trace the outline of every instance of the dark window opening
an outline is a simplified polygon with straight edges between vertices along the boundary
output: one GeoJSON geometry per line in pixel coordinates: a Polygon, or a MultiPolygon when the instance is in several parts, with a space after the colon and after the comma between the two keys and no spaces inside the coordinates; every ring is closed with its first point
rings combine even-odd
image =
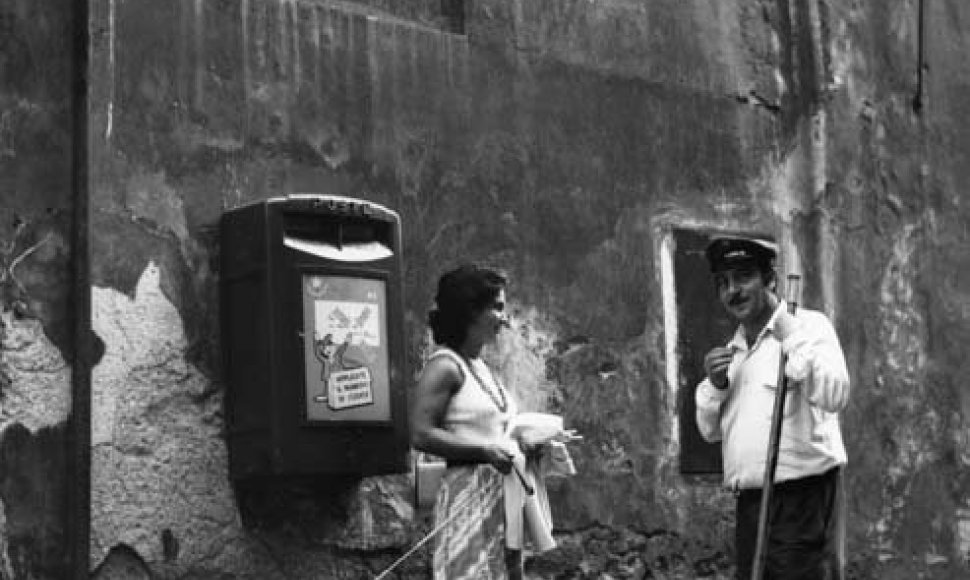
{"type": "Polygon", "coordinates": [[[464,0],[441,0],[441,8],[442,14],[445,18],[448,31],[457,34],[465,34],[465,6],[464,0]]]}
{"type": "Polygon", "coordinates": [[[720,443],[708,443],[701,436],[696,424],[695,390],[697,385],[704,377],[703,359],[706,353],[715,346],[725,344],[735,332],[737,325],[727,314],[719,302],[703,250],[718,233],[675,228],[672,233],[673,241],[673,268],[677,318],[677,405],[680,446],[680,471],[685,476],[714,476],[722,473],[720,443]]]}

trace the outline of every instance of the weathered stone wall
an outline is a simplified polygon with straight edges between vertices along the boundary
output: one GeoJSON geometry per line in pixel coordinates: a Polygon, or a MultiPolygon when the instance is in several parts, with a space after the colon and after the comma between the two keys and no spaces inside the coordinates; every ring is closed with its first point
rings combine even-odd
{"type": "MultiPolygon", "coordinates": [[[[450,74],[460,70],[468,44],[398,19],[376,20],[346,4],[265,1],[187,2],[106,2],[92,8],[91,127],[92,327],[106,346],[92,376],[92,500],[90,566],[98,578],[132,577],[361,578],[373,576],[421,533],[410,503],[411,489],[407,474],[361,481],[346,489],[283,485],[266,492],[237,497],[228,479],[222,403],[224,388],[218,366],[217,225],[223,209],[296,190],[360,194],[395,207],[401,203],[367,183],[379,171],[390,171],[394,155],[425,155],[421,150],[402,151],[388,133],[392,108],[423,138],[449,120],[439,107],[459,108],[450,74]]],[[[400,182],[416,189],[411,161],[400,160],[400,182]]],[[[427,558],[422,554],[406,566],[422,577],[427,558]]]]}
{"type": "Polygon", "coordinates": [[[830,6],[826,16],[829,30],[827,187],[819,193],[818,223],[822,234],[830,234],[830,251],[842,255],[842,264],[832,284],[855,383],[854,400],[843,419],[854,466],[848,471],[850,547],[862,575],[881,578],[958,577],[965,575],[970,539],[967,442],[970,393],[961,379],[967,370],[968,306],[968,212],[966,201],[968,126],[965,93],[970,75],[961,55],[967,54],[970,8],[962,1],[908,2],[867,7],[830,6]]]}
{"type": "MultiPolygon", "coordinates": [[[[675,382],[669,381],[663,257],[672,227],[764,230],[783,241],[785,266],[806,272],[805,303],[834,315],[856,387],[845,421],[851,465],[847,475],[850,571],[858,578],[960,577],[970,545],[965,371],[968,327],[967,216],[962,194],[970,135],[965,98],[969,10],[958,0],[844,6],[814,0],[613,2],[493,0],[466,3],[465,35],[443,34],[430,2],[408,3],[295,0],[110,0],[91,4],[89,143],[91,324],[105,348],[92,373],[91,567],[97,577],[367,578],[380,571],[428,528],[411,507],[408,475],[365,479],[346,489],[282,488],[239,506],[227,477],[217,321],[217,223],[222,210],[287,192],[310,191],[362,196],[399,210],[404,222],[409,363],[416,373],[427,342],[423,322],[438,273],[462,260],[484,260],[510,271],[513,327],[490,356],[528,407],[559,412],[587,437],[574,451],[581,474],[552,486],[561,550],[530,564],[539,577],[713,576],[730,572],[731,495],[679,477],[675,382]]],[[[69,406],[70,181],[67,85],[55,82],[69,67],[67,3],[4,1],[3,40],[19,56],[2,61],[0,156],[3,172],[3,446],[0,563],[9,577],[61,577],[64,423],[69,406]]],[[[424,577],[426,551],[403,567],[409,577],[424,577]]]]}
{"type": "Polygon", "coordinates": [[[65,578],[70,571],[71,523],[68,506],[70,453],[68,417],[71,410],[73,343],[73,284],[71,261],[73,248],[72,129],[72,17],[70,3],[59,0],[0,0],[0,578],[65,578]]]}

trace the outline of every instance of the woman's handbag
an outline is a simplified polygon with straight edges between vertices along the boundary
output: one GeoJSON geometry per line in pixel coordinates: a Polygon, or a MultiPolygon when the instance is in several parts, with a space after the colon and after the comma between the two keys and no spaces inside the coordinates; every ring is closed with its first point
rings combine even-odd
{"type": "Polygon", "coordinates": [[[446,462],[441,458],[422,452],[414,451],[414,485],[415,493],[414,504],[416,510],[428,510],[434,508],[437,492],[446,469],[446,462]]]}

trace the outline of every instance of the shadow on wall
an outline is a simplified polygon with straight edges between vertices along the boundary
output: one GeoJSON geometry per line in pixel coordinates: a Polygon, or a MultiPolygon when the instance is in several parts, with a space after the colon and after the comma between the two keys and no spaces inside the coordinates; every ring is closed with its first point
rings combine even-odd
{"type": "Polygon", "coordinates": [[[344,527],[349,522],[351,506],[360,484],[360,479],[352,476],[338,476],[326,477],[321,476],[310,478],[268,478],[239,481],[233,484],[236,505],[244,526],[249,529],[257,529],[269,531],[281,529],[285,524],[312,535],[317,531],[344,527]]]}

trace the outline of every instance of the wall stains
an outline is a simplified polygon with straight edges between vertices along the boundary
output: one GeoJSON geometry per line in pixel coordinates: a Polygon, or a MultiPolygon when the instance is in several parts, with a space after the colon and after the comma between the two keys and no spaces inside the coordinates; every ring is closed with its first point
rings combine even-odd
{"type": "Polygon", "coordinates": [[[73,341],[71,251],[73,193],[72,174],[72,115],[71,68],[73,63],[71,5],[58,0],[0,0],[0,263],[0,576],[7,578],[36,578],[42,580],[69,577],[72,531],[67,504],[73,479],[68,460],[70,434],[65,426],[71,411],[73,341]]]}
{"type": "Polygon", "coordinates": [[[64,550],[70,539],[70,532],[65,526],[62,515],[66,509],[66,494],[57,493],[50,482],[62,480],[67,467],[64,445],[66,429],[63,423],[52,427],[40,427],[34,432],[19,423],[8,423],[4,427],[0,444],[0,532],[3,536],[0,546],[0,568],[9,578],[63,578],[69,576],[70,564],[66,561],[64,550]]]}
{"type": "MultiPolygon", "coordinates": [[[[106,352],[94,373],[92,565],[105,573],[119,561],[161,576],[233,574],[264,578],[373,576],[427,531],[429,523],[411,510],[408,474],[343,483],[340,491],[294,486],[251,495],[241,509],[226,479],[218,364],[218,337],[212,325],[217,310],[218,218],[223,209],[295,190],[358,195],[400,210],[404,222],[409,360],[417,373],[427,343],[424,320],[437,275],[460,261],[480,260],[509,271],[513,327],[488,355],[527,408],[559,412],[587,437],[574,454],[581,473],[551,486],[561,551],[529,564],[537,576],[730,575],[731,494],[685,481],[677,471],[677,384],[670,384],[670,306],[662,287],[662,236],[672,227],[764,230],[785,243],[787,267],[805,269],[807,304],[834,312],[856,385],[846,420],[850,456],[849,547],[855,577],[960,573],[968,543],[967,397],[962,388],[968,300],[960,285],[967,219],[958,194],[967,170],[950,152],[970,148],[970,131],[947,128],[965,116],[962,83],[927,74],[925,118],[917,124],[909,109],[910,6],[843,6],[809,0],[711,2],[466,2],[465,34],[443,33],[439,2],[291,0],[125,0],[95,10],[92,68],[92,310],[106,352]]],[[[63,244],[54,235],[12,269],[29,292],[38,290],[19,277],[63,244]]],[[[48,358],[52,380],[63,372],[41,338],[44,327],[20,325],[48,358]]],[[[947,13],[970,16],[957,0],[928,12],[928,23],[947,13]]],[[[46,237],[40,227],[8,254],[7,262],[46,237]]],[[[404,570],[419,578],[429,562],[424,550],[404,570]]],[[[966,31],[948,28],[939,41],[965,42],[966,31]]],[[[9,124],[38,114],[11,107],[9,124]]],[[[60,415],[32,418],[43,432],[60,415]]],[[[8,383],[27,380],[4,366],[8,383]]]]}
{"type": "Polygon", "coordinates": [[[952,371],[962,365],[946,345],[965,333],[968,319],[958,304],[967,304],[966,294],[940,284],[950,272],[963,270],[955,252],[966,252],[967,210],[945,202],[954,180],[967,173],[953,165],[951,150],[966,141],[965,130],[951,121],[961,114],[955,103],[933,99],[967,78],[952,62],[947,43],[965,46],[968,32],[939,26],[944,21],[966,18],[966,7],[957,2],[911,3],[873,9],[828,6],[834,97],[831,107],[828,202],[845,211],[831,223],[843,233],[841,281],[835,297],[845,308],[854,304],[861,312],[845,311],[844,338],[855,358],[852,365],[855,404],[845,415],[847,442],[855,469],[850,471],[850,539],[857,537],[856,571],[874,577],[958,577],[965,574],[967,562],[962,513],[970,497],[967,463],[961,458],[968,394],[952,380],[952,371]],[[917,81],[917,56],[923,49],[928,67],[949,72],[923,76],[923,108],[917,118],[911,107],[917,81]],[[916,31],[920,8],[935,32],[924,48],[916,31]],[[939,219],[943,207],[951,219],[941,227],[939,219]]]}

